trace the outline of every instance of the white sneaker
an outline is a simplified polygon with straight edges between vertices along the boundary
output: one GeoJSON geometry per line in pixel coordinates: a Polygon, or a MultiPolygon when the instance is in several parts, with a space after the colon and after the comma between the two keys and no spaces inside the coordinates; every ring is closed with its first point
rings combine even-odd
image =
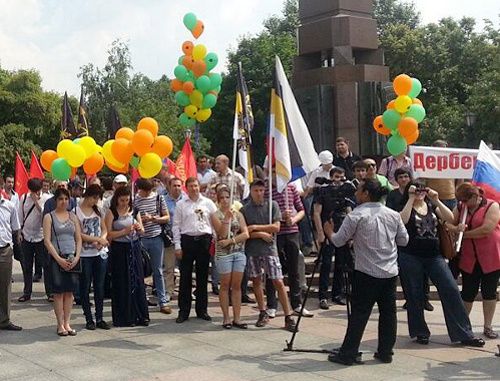
{"type": "MultiPolygon", "coordinates": [[[[305,308],[304,308],[302,312],[302,316],[308,318],[312,318],[314,315],[315,314],[309,311],[305,308]]],[[[294,309],[294,315],[299,316],[302,307],[300,306],[298,306],[298,307],[294,309]]]]}
{"type": "Polygon", "coordinates": [[[276,314],[277,310],[275,309],[267,309],[266,312],[270,319],[271,318],[275,318],[276,316],[276,314]]]}

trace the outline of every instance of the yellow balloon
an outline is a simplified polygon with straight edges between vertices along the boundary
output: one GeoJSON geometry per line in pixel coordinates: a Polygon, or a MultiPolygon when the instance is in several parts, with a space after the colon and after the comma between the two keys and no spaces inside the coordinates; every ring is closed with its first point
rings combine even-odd
{"type": "Polygon", "coordinates": [[[193,50],[193,56],[194,60],[203,60],[205,57],[207,53],[207,50],[205,46],[201,44],[197,45],[196,45],[193,50]]]}
{"type": "Polygon", "coordinates": [[[212,110],[210,109],[201,109],[200,111],[199,109],[196,115],[196,120],[200,122],[204,122],[208,120],[210,117],[212,113],[212,110]]]}
{"type": "Polygon", "coordinates": [[[71,167],[76,168],[80,167],[85,162],[86,158],[86,154],[85,150],[81,146],[73,144],[72,151],[70,156],[66,158],[71,167]]]}
{"type": "Polygon", "coordinates": [[[409,111],[410,108],[413,103],[411,98],[406,95],[402,95],[404,96],[398,96],[395,101],[394,103],[394,107],[399,113],[403,114],[409,111]]]}
{"type": "Polygon", "coordinates": [[[162,167],[162,163],[161,159],[158,154],[152,153],[147,153],[141,157],[141,160],[138,166],[138,170],[141,177],[146,178],[151,178],[157,175],[161,171],[162,167]]]}
{"type": "Polygon", "coordinates": [[[196,106],[198,108],[202,108],[203,96],[203,94],[198,90],[194,90],[192,94],[190,94],[189,98],[192,104],[196,106]]]}
{"type": "Polygon", "coordinates": [[[86,159],[90,158],[94,153],[98,152],[97,149],[97,145],[95,141],[92,137],[86,136],[81,138],[80,138],[77,144],[78,146],[82,147],[85,151],[86,159]]]}
{"type": "Polygon", "coordinates": [[[75,147],[75,145],[72,141],[68,139],[64,139],[58,143],[57,149],[57,153],[60,158],[64,158],[67,159],[71,156],[73,147],[75,147]]]}
{"type": "Polygon", "coordinates": [[[196,118],[196,115],[198,111],[198,109],[197,107],[193,105],[188,105],[190,106],[186,106],[184,110],[185,114],[189,116],[191,118],[196,118]]]}
{"type": "Polygon", "coordinates": [[[111,151],[111,147],[115,139],[111,139],[106,142],[102,147],[102,154],[108,163],[118,168],[124,168],[126,164],[120,162],[114,158],[111,151]]]}

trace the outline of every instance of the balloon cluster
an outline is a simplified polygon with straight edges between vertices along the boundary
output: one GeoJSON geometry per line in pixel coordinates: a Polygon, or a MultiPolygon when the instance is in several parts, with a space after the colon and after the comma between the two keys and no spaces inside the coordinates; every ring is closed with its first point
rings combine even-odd
{"type": "Polygon", "coordinates": [[[374,129],[379,133],[387,136],[392,135],[387,142],[387,146],[388,150],[391,155],[398,155],[406,151],[408,145],[415,143],[418,139],[419,135],[418,124],[422,122],[426,115],[426,112],[421,101],[417,98],[422,89],[421,83],[417,78],[412,78],[405,74],[401,74],[394,79],[393,86],[394,90],[398,97],[394,100],[388,103],[386,111],[381,115],[376,117],[373,122],[374,129]]]}
{"type": "Polygon", "coordinates": [[[53,177],[59,180],[67,180],[76,173],[76,169],[82,165],[84,172],[88,175],[94,175],[103,168],[104,163],[113,171],[119,173],[127,173],[130,166],[137,168],[142,178],[151,178],[158,174],[162,167],[162,159],[167,157],[173,152],[173,143],[169,137],[162,135],[158,135],[159,124],[153,118],[145,117],[139,122],[135,133],[131,128],[123,127],[116,132],[115,139],[108,140],[102,147],[96,144],[93,138],[87,136],[72,141],[67,139],[60,141],[57,147],[57,152],[52,150],[44,151],[41,157],[41,163],[44,169],[52,173],[53,177]]]}
{"type": "MultiPolygon", "coordinates": [[[[174,74],[176,78],[171,81],[171,88],[175,93],[175,99],[180,106],[184,107],[184,111],[179,117],[179,122],[186,127],[191,127],[195,125],[197,121],[202,123],[208,120],[212,114],[212,108],[216,105],[221,88],[222,80],[222,76],[218,73],[211,73],[210,71],[215,68],[218,63],[218,56],[214,53],[207,53],[207,48],[201,44],[196,45],[191,41],[187,41],[182,44],[182,50],[184,54],[179,58],[178,65],[174,70],[174,74]]],[[[184,24],[188,30],[190,30],[196,39],[200,37],[204,30],[204,25],[193,13],[189,13],[184,16],[184,24]]]]}

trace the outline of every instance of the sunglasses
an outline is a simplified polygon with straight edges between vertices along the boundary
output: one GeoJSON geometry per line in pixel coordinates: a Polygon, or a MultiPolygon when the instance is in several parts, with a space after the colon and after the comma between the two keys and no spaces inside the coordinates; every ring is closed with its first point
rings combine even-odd
{"type": "Polygon", "coordinates": [[[369,167],[376,167],[377,165],[373,163],[371,163],[366,165],[369,167]]]}

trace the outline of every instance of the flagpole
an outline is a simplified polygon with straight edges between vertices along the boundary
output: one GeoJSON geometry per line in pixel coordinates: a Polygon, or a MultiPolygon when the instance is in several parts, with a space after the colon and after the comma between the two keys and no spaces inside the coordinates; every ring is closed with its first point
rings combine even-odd
{"type": "Polygon", "coordinates": [[[272,194],[272,185],[273,181],[272,177],[272,173],[273,153],[272,155],[274,145],[274,141],[271,132],[269,137],[268,160],[268,172],[269,194],[269,224],[273,224],[272,217],[272,203],[273,199],[272,194]]]}
{"type": "MultiPolygon", "coordinates": [[[[463,230],[461,233],[460,231],[457,241],[456,250],[456,254],[460,252],[464,234],[463,230]]],[[[468,209],[467,205],[463,204],[463,208],[460,222],[463,224],[465,224],[467,217],[468,213],[468,209]]]]}
{"type": "MultiPolygon", "coordinates": [[[[232,165],[232,169],[230,185],[230,209],[232,210],[233,203],[234,199],[235,176],[236,160],[238,140],[237,139],[233,139],[233,148],[232,165]]],[[[229,226],[227,236],[228,240],[229,239],[231,231],[231,227],[232,221],[230,217],[229,222],[229,226]]]]}

